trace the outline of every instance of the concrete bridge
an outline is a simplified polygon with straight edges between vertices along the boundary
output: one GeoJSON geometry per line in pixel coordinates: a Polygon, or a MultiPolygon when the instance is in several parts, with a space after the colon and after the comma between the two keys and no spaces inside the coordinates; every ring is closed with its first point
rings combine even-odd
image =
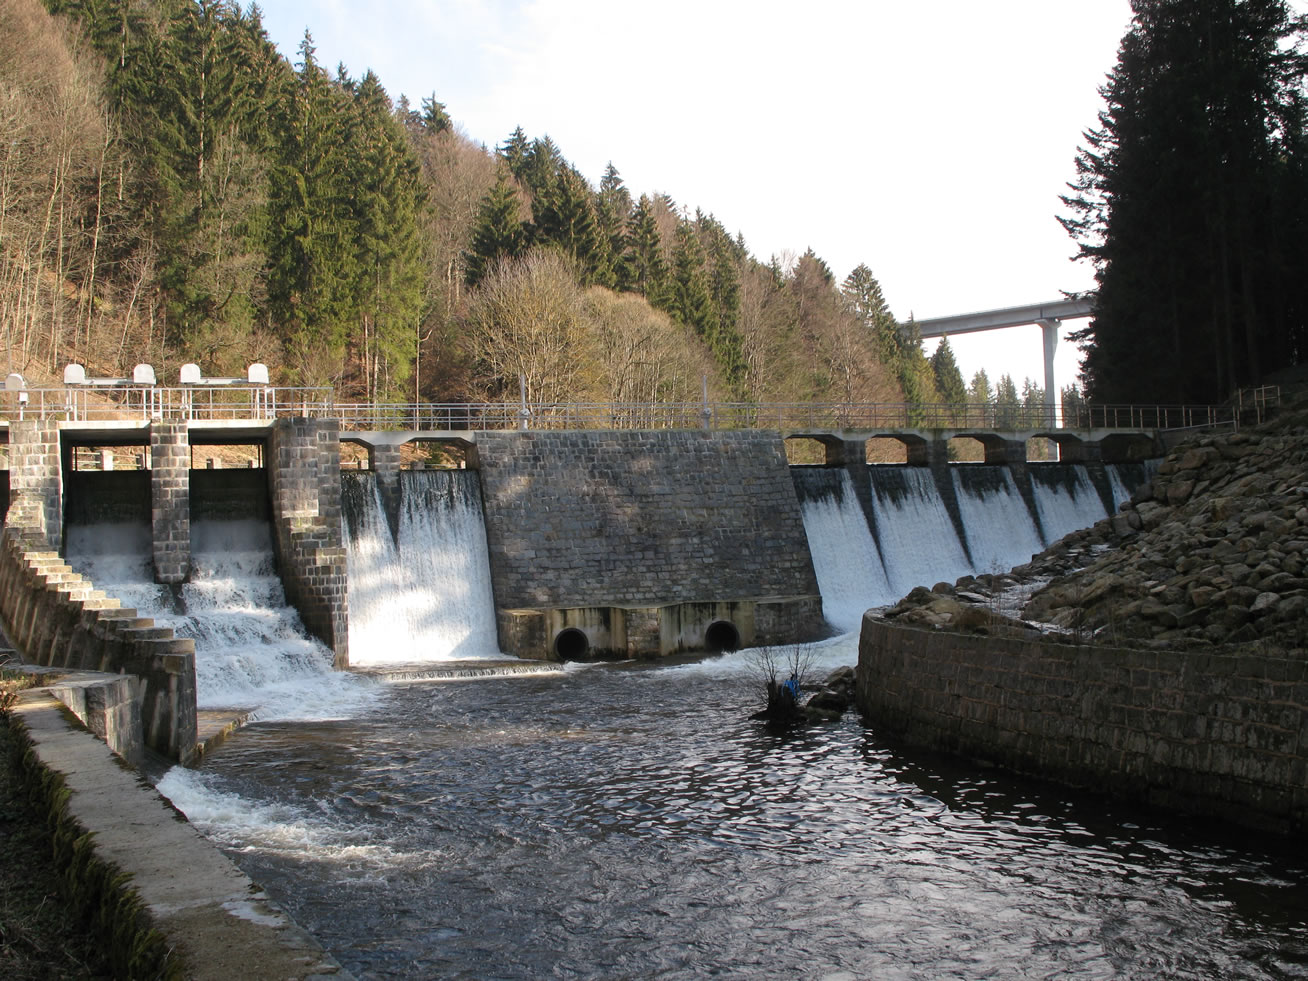
{"type": "Polygon", "coordinates": [[[1049,302],[931,319],[915,322],[921,338],[931,338],[1039,324],[1042,330],[1045,406],[1054,411],[1059,403],[1054,373],[1054,356],[1058,339],[1058,331],[1063,321],[1093,316],[1093,307],[1091,299],[1066,299],[1049,302]]]}

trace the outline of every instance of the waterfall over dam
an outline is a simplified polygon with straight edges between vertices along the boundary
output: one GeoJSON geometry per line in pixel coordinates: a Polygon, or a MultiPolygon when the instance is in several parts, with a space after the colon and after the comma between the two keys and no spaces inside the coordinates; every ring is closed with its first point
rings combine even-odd
{"type": "Polygon", "coordinates": [[[916,586],[954,580],[966,574],[1001,572],[1023,563],[1057,539],[1107,516],[1148,476],[1147,464],[1112,464],[1104,466],[1106,485],[1098,489],[1085,465],[1043,464],[1027,466],[1027,495],[1017,485],[1023,475],[1006,466],[955,463],[940,474],[925,467],[877,465],[862,467],[793,467],[792,472],[828,622],[840,631],[855,631],[866,609],[895,601],[916,586]]]}
{"type": "Polygon", "coordinates": [[[466,470],[402,471],[396,527],[391,526],[374,473],[342,473],[342,505],[347,537],[350,616],[349,633],[352,665],[360,666],[500,656],[478,473],[466,470]]]}

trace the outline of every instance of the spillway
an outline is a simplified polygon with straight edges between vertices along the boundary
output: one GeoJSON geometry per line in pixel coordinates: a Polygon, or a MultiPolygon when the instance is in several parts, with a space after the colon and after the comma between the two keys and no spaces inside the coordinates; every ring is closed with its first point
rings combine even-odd
{"type": "Polygon", "coordinates": [[[348,563],[350,621],[349,640],[351,665],[359,666],[401,663],[418,663],[500,657],[479,484],[476,471],[461,470],[401,471],[398,516],[394,533],[374,473],[346,473],[342,475],[348,563]]]}
{"type": "Polygon", "coordinates": [[[141,523],[116,523],[69,526],[65,551],[70,565],[121,602],[196,643],[197,704],[199,709],[255,710],[259,719],[322,719],[353,715],[369,700],[372,686],[332,669],[332,652],[306,632],[296,611],[287,602],[276,570],[269,525],[262,521],[203,520],[192,523],[192,580],[177,588],[154,584],[149,526],[141,523]]]}
{"type": "MultiPolygon", "coordinates": [[[[939,475],[926,467],[874,465],[863,468],[793,467],[792,472],[828,622],[841,631],[856,630],[864,610],[894,602],[916,586],[953,581],[964,575],[1001,572],[1023,563],[1061,537],[1108,516],[1104,498],[1084,466],[1071,464],[1030,465],[1024,491],[1010,467],[957,463],[939,475]]],[[[1106,465],[1105,469],[1115,510],[1153,471],[1148,464],[1106,465]]]]}

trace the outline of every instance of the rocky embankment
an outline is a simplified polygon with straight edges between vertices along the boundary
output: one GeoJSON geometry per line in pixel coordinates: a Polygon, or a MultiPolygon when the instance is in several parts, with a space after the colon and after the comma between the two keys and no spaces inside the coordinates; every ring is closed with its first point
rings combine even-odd
{"type": "Polygon", "coordinates": [[[1038,631],[1059,633],[1079,642],[1189,649],[1254,643],[1275,651],[1308,647],[1308,409],[1302,404],[1262,427],[1237,433],[1200,435],[1179,446],[1162,461],[1154,478],[1113,516],[1066,537],[1005,576],[963,577],[957,583],[918,588],[884,614],[888,619],[971,632],[1017,635],[1038,631]]]}

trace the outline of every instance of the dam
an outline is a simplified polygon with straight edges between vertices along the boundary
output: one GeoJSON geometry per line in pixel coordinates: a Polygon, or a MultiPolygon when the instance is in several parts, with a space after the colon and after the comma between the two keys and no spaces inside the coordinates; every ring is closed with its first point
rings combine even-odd
{"type": "Polygon", "coordinates": [[[937,452],[907,465],[866,465],[860,441],[826,438],[827,464],[791,467],[778,431],[574,431],[419,434],[405,464],[397,441],[370,443],[367,470],[341,469],[341,445],[368,439],[330,420],[298,417],[267,422],[143,420],[140,424],[20,421],[9,426],[10,493],[31,534],[63,553],[73,575],[121,604],[124,612],[78,609],[56,615],[21,598],[6,616],[26,623],[35,647],[60,666],[105,666],[100,646],[75,640],[109,628],[145,667],[144,719],[151,747],[182,760],[194,743],[195,712],[294,701],[297,682],[331,671],[509,656],[554,661],[639,658],[809,642],[855,629],[863,610],[895,599],[914,586],[1010,568],[1066,532],[1109,515],[1149,473],[1144,462],[1106,462],[1095,452],[1074,463],[1004,462],[948,465],[937,452]],[[431,445],[459,450],[455,469],[427,469],[422,462],[431,445]],[[235,448],[244,453],[245,467],[212,465],[235,448]],[[112,455],[140,463],[115,470],[112,455]]]}
{"type": "MultiPolygon", "coordinates": [[[[634,635],[664,642],[651,611],[668,610],[669,630],[701,596],[651,593],[639,577],[614,578],[627,592],[590,596],[584,569],[562,586],[532,585],[532,564],[564,560],[574,546],[651,533],[633,510],[607,528],[578,521],[570,503],[617,491],[582,487],[542,496],[542,548],[492,529],[490,497],[502,493],[501,514],[528,500],[523,485],[487,477],[484,457],[456,470],[341,471],[335,460],[313,475],[337,443],[303,423],[304,440],[269,436],[247,469],[188,468],[187,524],[161,537],[187,548],[159,549],[161,512],[138,503],[155,472],[87,472],[55,514],[66,559],[193,646],[200,705],[263,706],[263,712],[194,769],[173,767],[159,789],[357,976],[465,978],[567,976],[1013,977],[1289,976],[1308,957],[1303,858],[1262,840],[1232,840],[1190,824],[899,748],[853,717],[791,738],[767,734],[749,721],[759,686],[750,652],[571,665],[561,674],[483,680],[475,685],[380,685],[331,667],[341,645],[349,665],[503,656],[499,625],[510,609],[542,623],[552,615],[578,646],[603,638],[589,620],[648,624],[634,635]],[[312,630],[295,591],[341,582],[348,602],[343,645],[326,616],[312,630]],[[158,583],[160,561],[185,551],[186,579],[158,583]],[[496,561],[523,570],[514,594],[497,593],[496,561]],[[306,565],[297,587],[278,536],[291,537],[306,565]],[[90,479],[136,483],[122,495],[90,479]],[[320,518],[337,515],[336,538],[320,518]]],[[[766,476],[795,526],[768,555],[791,559],[785,575],[810,578],[825,639],[807,646],[816,672],[854,663],[856,617],[916,585],[1018,563],[1062,528],[1095,521],[1152,471],[1148,463],[785,466],[771,433],[766,476]]],[[[750,547],[738,522],[694,526],[713,562],[749,563],[750,547]]],[[[791,587],[760,577],[758,593],[712,598],[711,620],[749,629],[739,604],[798,599],[761,590],[791,587]]],[[[640,494],[665,495],[649,463],[628,467],[640,494]]],[[[583,471],[544,471],[564,488],[583,471]]],[[[42,521],[19,501],[11,520],[42,521]]],[[[33,482],[15,469],[20,495],[33,482]]]]}

